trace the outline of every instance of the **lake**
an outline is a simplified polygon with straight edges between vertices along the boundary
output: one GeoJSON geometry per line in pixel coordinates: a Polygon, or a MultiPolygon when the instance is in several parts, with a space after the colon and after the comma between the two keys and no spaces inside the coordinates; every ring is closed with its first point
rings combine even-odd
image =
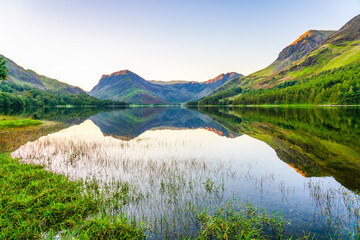
{"type": "Polygon", "coordinates": [[[1,113],[62,122],[62,130],[57,129],[14,149],[11,156],[20,158],[22,162],[44,165],[47,170],[66,175],[71,179],[95,183],[102,190],[109,193],[125,188],[129,198],[113,199],[103,210],[110,215],[123,214],[150,225],[149,236],[154,239],[168,237],[195,236],[199,230],[198,213],[206,209],[211,212],[230,203],[236,209],[243,203],[248,203],[271,214],[283,215],[285,235],[301,237],[311,232],[318,239],[336,238],[353,239],[359,238],[360,220],[360,124],[360,109],[355,107],[339,108],[322,107],[316,108],[249,108],[217,108],[207,107],[196,109],[189,109],[178,107],[156,108],[141,107],[118,109],[35,109],[1,113]]]}

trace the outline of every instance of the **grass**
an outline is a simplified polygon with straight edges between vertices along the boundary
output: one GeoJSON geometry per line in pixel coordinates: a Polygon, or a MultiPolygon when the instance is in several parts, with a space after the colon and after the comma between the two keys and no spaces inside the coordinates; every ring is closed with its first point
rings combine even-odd
{"type": "Polygon", "coordinates": [[[53,237],[60,231],[71,232],[75,232],[80,239],[110,239],[120,233],[124,236],[132,236],[137,239],[145,235],[141,229],[136,227],[135,223],[130,223],[124,218],[111,220],[106,217],[98,217],[87,219],[93,215],[98,213],[100,209],[100,199],[94,196],[91,191],[84,190],[82,181],[71,181],[64,176],[55,174],[44,170],[43,167],[37,165],[21,164],[15,159],[6,154],[0,154],[0,239],[39,239],[43,237],[53,237]]]}
{"type": "Polygon", "coordinates": [[[34,239],[39,238],[41,234],[50,230],[58,231],[72,226],[84,219],[90,214],[96,212],[96,201],[87,196],[79,191],[82,185],[78,182],[73,182],[69,180],[64,176],[58,175],[45,171],[42,166],[21,164],[16,160],[12,159],[9,155],[0,154],[0,190],[1,194],[0,207],[0,239],[21,239],[30,238],[34,239]]]}
{"type": "Polygon", "coordinates": [[[275,214],[268,216],[265,211],[256,210],[251,204],[242,204],[238,202],[230,202],[223,208],[219,208],[216,213],[209,215],[207,211],[203,211],[199,216],[201,223],[201,229],[197,238],[200,239],[265,239],[269,238],[278,239],[282,239],[284,231],[282,217],[275,214]],[[272,234],[267,235],[264,229],[272,234]],[[238,211],[234,210],[238,207],[238,211]]]}
{"type": "Polygon", "coordinates": [[[26,119],[6,119],[4,118],[0,120],[0,129],[15,128],[24,127],[35,126],[43,124],[44,123],[38,120],[26,119]]]}
{"type": "Polygon", "coordinates": [[[116,239],[120,240],[135,239],[147,239],[143,229],[138,228],[135,223],[129,223],[128,219],[124,217],[117,219],[111,219],[105,215],[103,215],[92,219],[84,221],[82,225],[71,231],[66,233],[64,237],[74,239],[90,240],[95,239],[105,239],[109,240],[116,239]]]}

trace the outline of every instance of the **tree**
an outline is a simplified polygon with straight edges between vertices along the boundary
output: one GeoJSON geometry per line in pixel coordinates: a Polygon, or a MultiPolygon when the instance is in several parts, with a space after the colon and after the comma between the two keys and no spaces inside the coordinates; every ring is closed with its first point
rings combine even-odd
{"type": "Polygon", "coordinates": [[[0,57],[0,81],[2,80],[6,80],[7,76],[8,70],[6,66],[6,62],[7,63],[5,59],[2,57],[0,57]]]}

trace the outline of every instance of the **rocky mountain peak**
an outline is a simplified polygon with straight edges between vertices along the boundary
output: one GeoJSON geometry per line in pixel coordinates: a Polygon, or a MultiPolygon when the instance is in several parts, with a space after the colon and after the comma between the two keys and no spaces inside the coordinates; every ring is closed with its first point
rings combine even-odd
{"type": "Polygon", "coordinates": [[[212,79],[206,81],[205,84],[209,84],[219,82],[217,81],[221,81],[225,79],[229,79],[229,80],[237,77],[244,76],[235,72],[230,72],[225,74],[223,73],[212,79]]]}
{"type": "Polygon", "coordinates": [[[330,35],[334,33],[334,31],[311,30],[310,30],[301,35],[296,41],[295,41],[287,47],[281,51],[276,61],[280,61],[285,60],[289,58],[290,61],[295,61],[299,59],[305,55],[307,53],[324,42],[325,39],[330,35]]]}
{"type": "Polygon", "coordinates": [[[109,77],[119,76],[126,75],[136,75],[135,73],[131,72],[132,71],[125,69],[127,70],[122,70],[115,72],[114,72],[110,74],[106,74],[102,75],[102,78],[109,77]]]}

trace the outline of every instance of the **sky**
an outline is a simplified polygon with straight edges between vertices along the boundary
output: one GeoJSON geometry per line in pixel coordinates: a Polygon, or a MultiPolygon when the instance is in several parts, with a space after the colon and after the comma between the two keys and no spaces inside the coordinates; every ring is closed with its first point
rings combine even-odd
{"type": "Polygon", "coordinates": [[[128,69],[147,80],[176,80],[205,81],[225,72],[236,72],[246,75],[261,69],[272,63],[280,51],[308,30],[337,30],[353,17],[360,13],[360,0],[219,0],[61,0],[0,0],[0,53],[9,58],[26,69],[31,69],[40,74],[77,86],[89,91],[96,85],[103,74],[110,74],[119,70],[128,69]]]}

